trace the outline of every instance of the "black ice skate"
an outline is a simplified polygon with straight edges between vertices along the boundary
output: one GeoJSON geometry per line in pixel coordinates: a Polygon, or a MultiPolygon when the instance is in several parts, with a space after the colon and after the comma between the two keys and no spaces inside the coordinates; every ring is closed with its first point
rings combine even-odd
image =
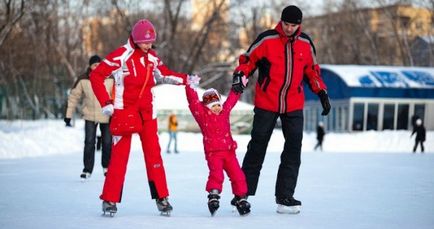
{"type": "Polygon", "coordinates": [[[83,182],[89,178],[91,177],[91,173],[86,172],[82,172],[80,176],[82,182],[83,182]]]}
{"type": "Polygon", "coordinates": [[[116,203],[113,202],[103,201],[102,206],[103,215],[106,215],[104,214],[109,213],[110,217],[112,217],[116,214],[117,210],[116,203]]]}
{"type": "Polygon", "coordinates": [[[282,214],[296,214],[300,213],[302,203],[292,197],[282,198],[277,198],[276,196],[276,202],[278,205],[276,212],[282,214]]]}
{"type": "Polygon", "coordinates": [[[237,207],[236,208],[238,212],[241,216],[245,216],[249,214],[250,212],[250,207],[251,207],[249,202],[247,201],[247,197],[245,197],[235,196],[231,201],[231,205],[235,207],[237,207]]]}
{"type": "Polygon", "coordinates": [[[168,201],[168,200],[167,196],[166,198],[161,198],[156,200],[156,204],[159,211],[160,211],[161,215],[166,216],[170,216],[170,214],[173,209],[173,208],[168,201]]]}
{"type": "Polygon", "coordinates": [[[214,189],[215,190],[211,190],[208,196],[208,207],[212,217],[213,215],[214,217],[215,213],[219,207],[219,200],[220,198],[219,191],[214,189]]]}

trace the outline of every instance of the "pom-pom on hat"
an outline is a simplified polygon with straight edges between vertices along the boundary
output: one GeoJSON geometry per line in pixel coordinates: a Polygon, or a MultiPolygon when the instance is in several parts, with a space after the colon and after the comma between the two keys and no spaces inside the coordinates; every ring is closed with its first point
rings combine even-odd
{"type": "Polygon", "coordinates": [[[217,90],[213,89],[215,88],[210,88],[205,91],[202,97],[202,101],[204,105],[206,105],[210,110],[214,105],[218,104],[221,105],[221,99],[220,95],[217,90]]]}
{"type": "Polygon", "coordinates": [[[156,40],[156,34],[155,29],[153,25],[149,20],[145,19],[141,19],[134,25],[131,33],[134,43],[138,44],[142,43],[146,43],[153,42],[156,40]]]}
{"type": "Polygon", "coordinates": [[[294,5],[290,5],[283,9],[281,16],[281,20],[288,23],[297,24],[301,24],[302,20],[302,12],[298,7],[294,5]]]}

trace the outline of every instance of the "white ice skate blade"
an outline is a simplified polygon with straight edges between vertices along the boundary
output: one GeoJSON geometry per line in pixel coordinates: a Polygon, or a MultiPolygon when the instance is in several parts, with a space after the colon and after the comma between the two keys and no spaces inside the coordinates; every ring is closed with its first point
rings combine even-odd
{"type": "Polygon", "coordinates": [[[165,212],[160,212],[161,217],[162,216],[169,217],[171,216],[171,211],[167,211],[165,212]]]}
{"type": "Polygon", "coordinates": [[[114,217],[117,212],[103,211],[102,216],[106,217],[110,216],[108,217],[114,217]]]}
{"type": "Polygon", "coordinates": [[[299,214],[301,210],[301,205],[291,206],[287,206],[279,204],[278,204],[276,212],[280,214],[299,214]]]}

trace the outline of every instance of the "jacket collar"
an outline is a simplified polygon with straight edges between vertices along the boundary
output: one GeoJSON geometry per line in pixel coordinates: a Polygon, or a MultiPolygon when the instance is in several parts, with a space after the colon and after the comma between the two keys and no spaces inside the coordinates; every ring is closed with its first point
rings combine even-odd
{"type": "Polygon", "coordinates": [[[275,30],[278,32],[280,37],[285,43],[289,41],[287,40],[294,40],[298,38],[298,36],[300,36],[302,28],[302,27],[301,23],[299,27],[297,30],[294,34],[289,37],[284,33],[282,26],[282,21],[279,21],[277,25],[275,26],[275,30]]]}
{"type": "Polygon", "coordinates": [[[142,55],[143,55],[147,54],[143,52],[134,42],[132,38],[132,36],[130,36],[126,44],[125,45],[126,48],[130,50],[133,50],[137,52],[142,55]]]}

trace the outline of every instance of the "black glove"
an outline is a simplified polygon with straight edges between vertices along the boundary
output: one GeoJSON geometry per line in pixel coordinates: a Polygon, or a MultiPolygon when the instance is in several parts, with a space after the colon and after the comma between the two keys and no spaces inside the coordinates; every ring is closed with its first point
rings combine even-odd
{"type": "Polygon", "coordinates": [[[239,72],[235,72],[233,75],[232,89],[236,92],[238,93],[242,93],[244,89],[245,87],[246,89],[246,85],[243,84],[242,78],[244,75],[244,73],[240,71],[239,72]]]}
{"type": "Polygon", "coordinates": [[[321,104],[323,108],[323,110],[321,114],[322,116],[326,116],[330,111],[331,107],[330,103],[329,98],[326,91],[325,90],[321,90],[318,94],[318,95],[320,99],[321,104]]]}
{"type": "Polygon", "coordinates": [[[71,122],[71,118],[64,118],[65,126],[70,127],[72,126],[70,122],[71,122]]]}

